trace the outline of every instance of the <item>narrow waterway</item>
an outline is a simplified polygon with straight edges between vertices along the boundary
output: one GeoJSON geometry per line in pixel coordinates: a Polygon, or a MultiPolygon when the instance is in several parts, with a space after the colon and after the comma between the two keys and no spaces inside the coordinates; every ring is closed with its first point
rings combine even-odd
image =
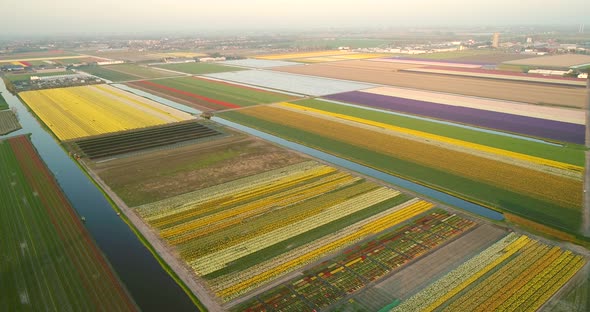
{"type": "Polygon", "coordinates": [[[363,174],[401,187],[434,199],[443,203],[463,209],[475,214],[494,220],[503,220],[504,218],[502,214],[490,209],[450,195],[404,179],[367,167],[309,147],[283,139],[279,137],[254,129],[239,124],[217,117],[212,117],[214,121],[264,139],[322,160],[363,174]]]}
{"type": "Polygon", "coordinates": [[[7,91],[4,83],[1,78],[0,91],[11,108],[15,109],[23,129],[0,137],[2,139],[18,135],[31,133],[31,140],[40,155],[56,178],[59,184],[78,213],[86,218],[86,227],[139,306],[144,311],[194,311],[198,310],[188,296],[167,273],[124,221],[117,215],[106,198],[69,156],[52,135],[37,120],[18,99],[7,91]]]}

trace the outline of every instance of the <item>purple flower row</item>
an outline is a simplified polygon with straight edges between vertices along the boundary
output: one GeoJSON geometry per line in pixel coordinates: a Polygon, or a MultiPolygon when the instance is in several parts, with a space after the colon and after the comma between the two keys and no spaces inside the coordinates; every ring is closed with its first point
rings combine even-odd
{"type": "Polygon", "coordinates": [[[354,91],[325,96],[329,99],[405,113],[476,126],[503,131],[579,144],[585,144],[585,126],[583,125],[504,113],[471,108],[454,106],[397,97],[354,91]]]}

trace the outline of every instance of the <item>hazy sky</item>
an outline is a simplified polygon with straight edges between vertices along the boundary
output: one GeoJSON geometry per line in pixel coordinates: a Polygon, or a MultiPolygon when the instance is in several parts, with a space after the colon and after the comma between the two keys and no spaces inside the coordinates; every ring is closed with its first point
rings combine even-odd
{"type": "Polygon", "coordinates": [[[195,1],[183,0],[103,0],[95,1],[73,0],[0,0],[0,33],[5,35],[24,34],[95,33],[169,31],[191,31],[221,29],[256,29],[337,27],[438,26],[475,26],[529,24],[569,24],[590,23],[590,0],[405,0],[219,0],[195,1]]]}

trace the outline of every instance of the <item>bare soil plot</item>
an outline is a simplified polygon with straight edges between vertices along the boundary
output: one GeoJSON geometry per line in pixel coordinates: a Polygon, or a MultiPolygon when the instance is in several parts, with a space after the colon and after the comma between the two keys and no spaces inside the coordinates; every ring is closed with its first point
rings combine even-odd
{"type": "Polygon", "coordinates": [[[504,64],[517,65],[534,66],[543,67],[541,66],[550,67],[561,67],[565,68],[570,67],[583,66],[585,65],[590,66],[590,56],[586,55],[576,54],[564,54],[560,55],[556,55],[535,57],[523,59],[504,62],[504,64]]]}
{"type": "MultiPolygon", "coordinates": [[[[356,60],[347,62],[335,62],[320,64],[313,64],[305,66],[294,66],[274,68],[275,71],[342,79],[419,89],[499,99],[536,104],[563,106],[581,108],[585,106],[585,91],[582,87],[560,86],[550,86],[524,82],[500,81],[476,78],[460,77],[423,73],[411,73],[397,71],[404,68],[392,68],[388,63],[382,62],[356,60]]],[[[393,64],[399,66],[406,64],[393,64]]]]}
{"type": "Polygon", "coordinates": [[[117,159],[106,162],[89,162],[90,167],[130,206],[134,206],[163,199],[210,186],[230,181],[238,178],[300,162],[304,159],[294,152],[285,150],[255,138],[236,134],[231,137],[190,145],[168,150],[162,150],[131,157],[117,159]]]}

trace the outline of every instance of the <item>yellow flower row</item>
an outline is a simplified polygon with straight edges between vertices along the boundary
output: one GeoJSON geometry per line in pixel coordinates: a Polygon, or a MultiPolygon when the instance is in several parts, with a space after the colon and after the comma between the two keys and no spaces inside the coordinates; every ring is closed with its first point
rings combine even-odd
{"type": "Polygon", "coordinates": [[[217,295],[223,298],[228,296],[242,293],[253,285],[259,284],[263,281],[270,279],[286,271],[292,270],[293,267],[298,267],[350,243],[380,232],[410,219],[432,208],[434,204],[421,200],[413,204],[392,212],[385,216],[360,228],[356,231],[316,249],[310,251],[302,256],[282,264],[272,269],[250,278],[223,290],[217,292],[217,295]]]}

